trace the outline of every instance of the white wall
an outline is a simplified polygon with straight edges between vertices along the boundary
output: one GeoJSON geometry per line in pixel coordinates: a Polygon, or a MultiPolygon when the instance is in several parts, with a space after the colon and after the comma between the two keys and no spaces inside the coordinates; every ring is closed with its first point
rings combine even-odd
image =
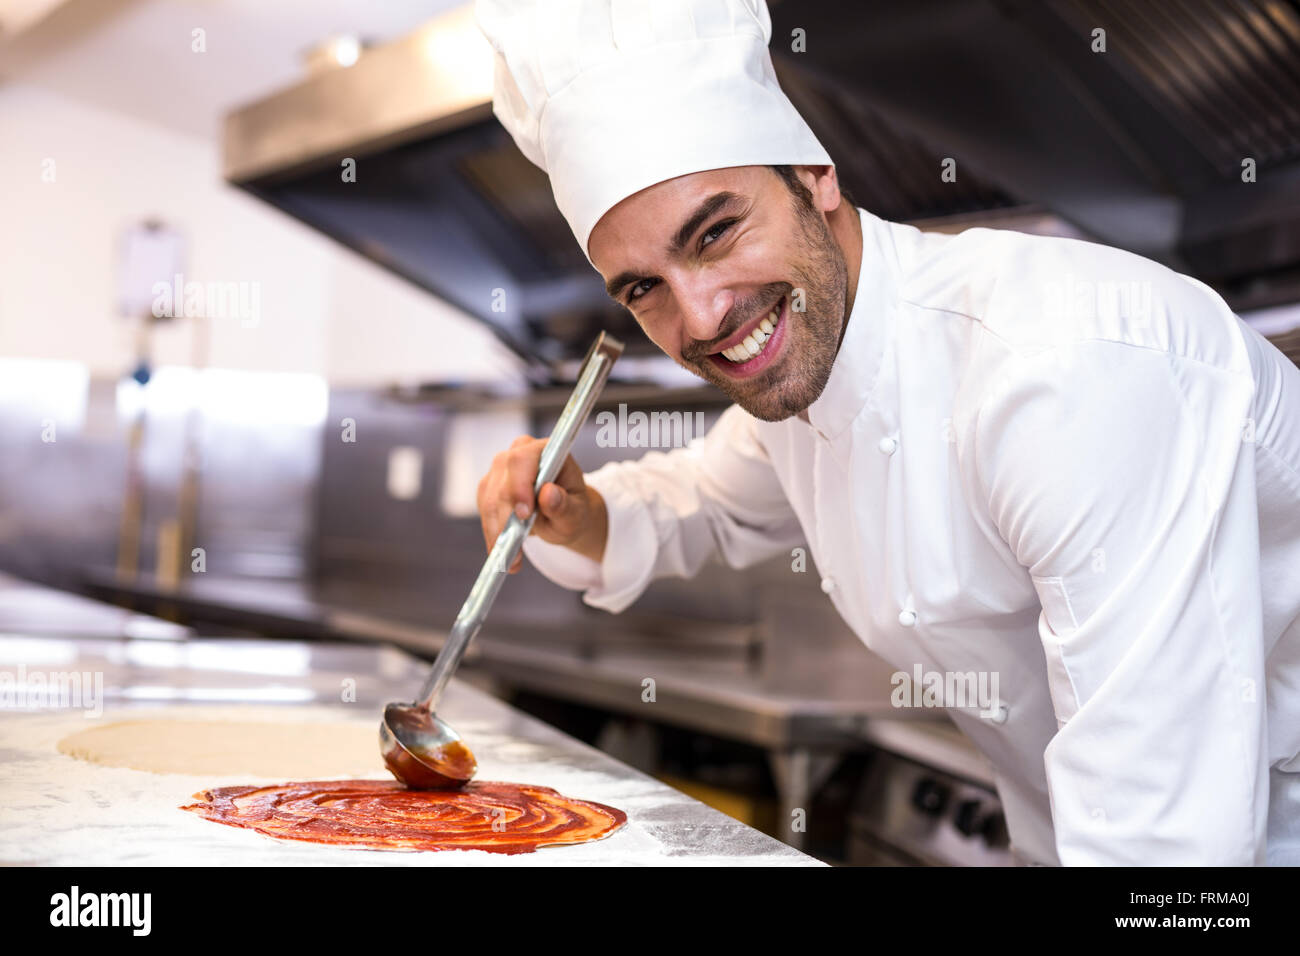
{"type": "MultiPolygon", "coordinates": [[[[69,359],[86,363],[94,375],[120,376],[131,367],[136,325],[117,314],[119,237],[124,229],[154,215],[184,233],[187,243],[186,280],[260,283],[260,317],[252,328],[235,318],[213,320],[210,366],[315,373],[338,385],[380,385],[399,380],[496,380],[516,377],[519,363],[481,324],[220,180],[217,145],[22,83],[0,86],[0,356],[69,359]],[[54,159],[55,182],[42,182],[43,161],[54,159]]],[[[190,364],[194,323],[184,321],[160,326],[154,340],[154,364],[190,364]]]]}

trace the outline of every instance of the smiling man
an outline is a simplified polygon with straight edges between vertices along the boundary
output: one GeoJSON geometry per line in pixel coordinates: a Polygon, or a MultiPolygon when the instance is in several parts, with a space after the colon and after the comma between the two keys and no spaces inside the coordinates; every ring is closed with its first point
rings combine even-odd
{"type": "Polygon", "coordinates": [[[856,210],[841,197],[833,165],[798,173],[790,167],[742,166],[674,178],[623,200],[600,219],[589,239],[590,260],[604,274],[616,272],[605,284],[610,296],[628,307],[653,342],[686,368],[709,381],[756,418],[771,422],[802,414],[826,386],[853,299],[861,253],[861,224],[856,210]],[[718,283],[719,269],[709,265],[725,262],[726,281],[718,283]],[[656,247],[647,236],[671,236],[656,247]]]}
{"type": "MultiPolygon", "coordinates": [[[[1300,372],[1201,283],[1129,253],[1089,243],[975,228],[956,236],[924,233],[857,209],[840,190],[833,162],[777,86],[767,49],[771,24],[762,0],[668,0],[664,2],[479,0],[479,21],[498,54],[494,110],[526,155],[549,173],[557,203],[608,289],[664,352],[735,401],[702,441],[583,474],[572,458],[538,497],[539,516],[524,553],[545,575],[611,612],[628,607],[655,577],[693,574],[711,558],[742,568],[807,542],[830,600],[864,643],[904,673],[975,674],[1000,690],[995,706],[953,704],[948,713],[992,762],[1015,854],[1037,864],[1300,864],[1300,372]]],[[[498,455],[478,490],[484,537],[490,546],[512,509],[528,515],[542,440],[524,436],[498,455]]]]}

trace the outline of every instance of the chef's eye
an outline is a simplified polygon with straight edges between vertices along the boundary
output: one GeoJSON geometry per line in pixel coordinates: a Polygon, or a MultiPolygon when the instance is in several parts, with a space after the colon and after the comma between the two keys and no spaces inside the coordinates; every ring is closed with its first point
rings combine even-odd
{"type": "Polygon", "coordinates": [[[657,280],[652,279],[646,279],[638,282],[630,287],[627,297],[628,303],[642,296],[645,291],[649,291],[648,287],[638,295],[638,290],[647,283],[651,283],[657,280]]]}
{"type": "Polygon", "coordinates": [[[703,240],[707,240],[711,236],[715,239],[720,237],[728,228],[735,223],[735,220],[723,220],[712,227],[703,234],[701,245],[709,244],[703,240]]]}

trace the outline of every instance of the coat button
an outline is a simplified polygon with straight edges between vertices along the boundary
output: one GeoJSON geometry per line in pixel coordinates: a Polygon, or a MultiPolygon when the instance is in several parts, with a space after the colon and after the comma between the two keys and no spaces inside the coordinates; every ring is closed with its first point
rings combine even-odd
{"type": "Polygon", "coordinates": [[[916,623],[917,617],[916,613],[912,610],[908,609],[904,609],[898,616],[899,624],[905,627],[912,627],[916,623]]]}
{"type": "Polygon", "coordinates": [[[829,594],[835,589],[835,582],[833,578],[828,576],[821,579],[821,588],[824,593],[829,594]]]}
{"type": "Polygon", "coordinates": [[[1005,723],[1009,715],[1009,708],[1003,703],[999,701],[997,705],[987,717],[993,723],[999,725],[1005,723]]]}
{"type": "Polygon", "coordinates": [[[896,450],[898,446],[898,442],[895,438],[887,436],[881,439],[878,445],[880,451],[887,455],[892,455],[896,450]]]}

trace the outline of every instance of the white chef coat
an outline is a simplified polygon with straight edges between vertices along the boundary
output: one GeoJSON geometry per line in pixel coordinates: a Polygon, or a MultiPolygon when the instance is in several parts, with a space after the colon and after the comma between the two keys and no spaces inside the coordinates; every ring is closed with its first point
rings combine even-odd
{"type": "Polygon", "coordinates": [[[1300,864],[1300,371],[1202,284],[1146,259],[1104,245],[979,228],[954,235],[926,233],[861,212],[864,251],[853,310],[826,388],[802,419],[763,423],[734,405],[691,446],[606,465],[586,477],[608,503],[610,535],[601,565],[532,537],[524,552],[554,582],[585,591],[585,603],[617,613],[635,600],[654,577],[692,574],[714,556],[739,569],[807,542],[831,601],[866,646],[904,672],[997,672],[1001,707],[950,708],[949,714],[992,762],[1014,852],[1024,861],[1048,864],[1300,864]]]}

